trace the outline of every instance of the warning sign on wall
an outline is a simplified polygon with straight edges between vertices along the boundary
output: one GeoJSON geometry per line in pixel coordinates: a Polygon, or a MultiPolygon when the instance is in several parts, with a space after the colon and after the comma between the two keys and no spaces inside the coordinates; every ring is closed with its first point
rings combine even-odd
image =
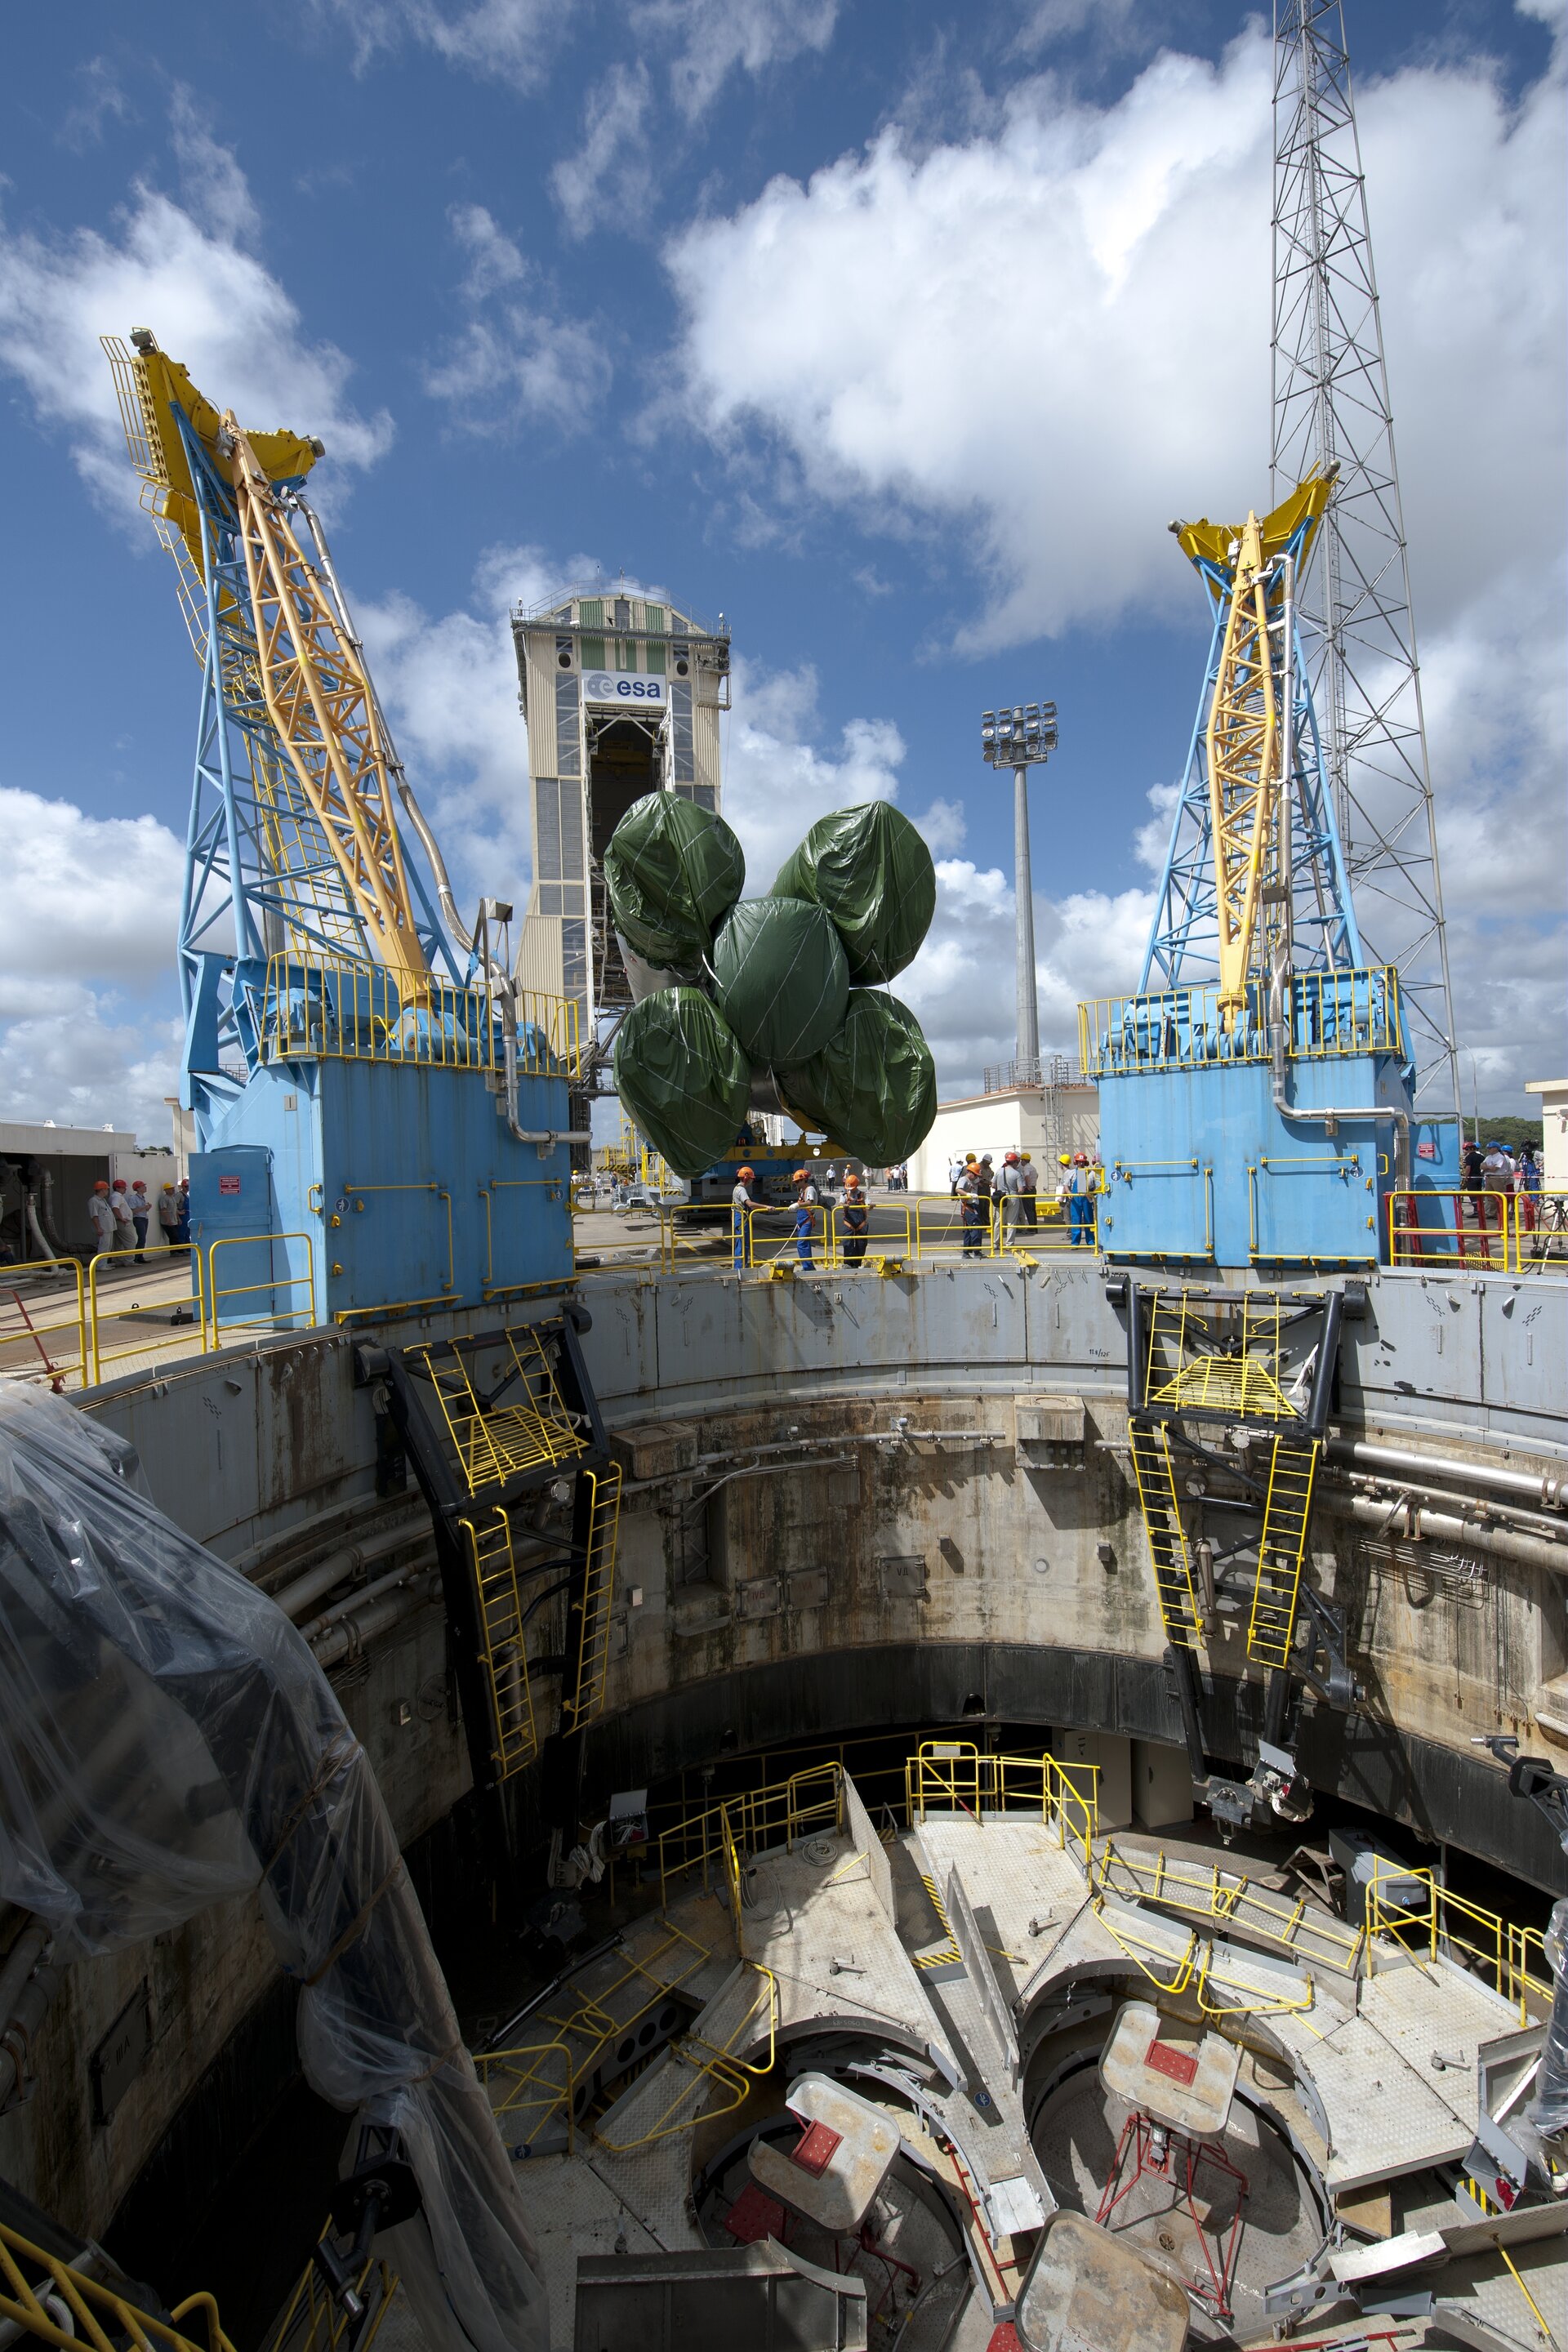
{"type": "Polygon", "coordinates": [[[218,1189],[220,1195],[239,1195],[241,1189],[241,1179],[238,1174],[229,1173],[226,1174],[220,1173],[218,1180],[218,1189]]]}

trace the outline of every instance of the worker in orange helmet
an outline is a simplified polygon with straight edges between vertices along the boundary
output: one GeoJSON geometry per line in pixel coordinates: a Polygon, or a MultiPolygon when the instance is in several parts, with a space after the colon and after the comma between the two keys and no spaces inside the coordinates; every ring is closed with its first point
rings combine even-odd
{"type": "Polygon", "coordinates": [[[844,1183],[844,1197],[837,1213],[845,1236],[844,1261],[846,1265],[858,1265],[863,1263],[868,1237],[868,1204],[862,1191],[858,1175],[852,1171],[846,1173],[844,1183]]]}
{"type": "Polygon", "coordinates": [[[804,1167],[795,1171],[794,1231],[797,1259],[805,1265],[814,1265],[814,1248],[816,1208],[818,1195],[808,1169],[804,1167]]]}
{"type": "Polygon", "coordinates": [[[1087,1154],[1080,1150],[1073,1153],[1067,1183],[1067,1192],[1071,1245],[1093,1248],[1095,1241],[1093,1196],[1096,1188],[1094,1174],[1089,1167],[1087,1154]]]}
{"type": "Polygon", "coordinates": [[[742,1271],[746,1262],[747,1226],[750,1213],[760,1204],[752,1189],[755,1181],[754,1171],[749,1166],[741,1166],[731,1196],[732,1207],[732,1255],[734,1270],[742,1271]]]}
{"type": "Polygon", "coordinates": [[[989,1223],[989,1195],[980,1163],[972,1153],[966,1160],[963,1176],[960,1180],[957,1192],[963,1231],[963,1247],[965,1257],[983,1255],[986,1232],[989,1223]]]}
{"type": "Polygon", "coordinates": [[[112,1250],[115,1245],[116,1221],[108,1181],[100,1179],[95,1181],[88,1204],[89,1214],[93,1226],[96,1248],[99,1253],[112,1250]]]}

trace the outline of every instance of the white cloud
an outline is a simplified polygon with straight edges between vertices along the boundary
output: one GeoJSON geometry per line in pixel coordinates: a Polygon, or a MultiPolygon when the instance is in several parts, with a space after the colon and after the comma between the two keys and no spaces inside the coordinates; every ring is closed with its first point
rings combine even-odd
{"type": "Polygon", "coordinates": [[[239,240],[254,233],[255,213],[235,160],[193,126],[183,131],[177,98],[174,132],[202,185],[206,221],[141,182],[108,235],[88,226],[66,234],[9,233],[0,244],[0,363],[21,382],[42,429],[68,436],[77,469],[109,510],[124,516],[149,547],[153,535],[137,510],[138,486],[130,469],[112,382],[99,342],[100,333],[146,325],[218,405],[234,407],[242,423],[265,430],[283,424],[325,440],[330,462],[353,467],[370,466],[391,446],[392,424],[384,410],[367,421],[347,399],[352,362],[331,343],[306,340],[298,310],[279,282],[239,240]]]}
{"type": "Polygon", "coordinates": [[[62,120],[58,136],[62,144],[79,152],[101,142],[106,124],[111,120],[122,121],[132,118],[132,110],[110,60],[100,55],[75,69],[79,94],[62,120]]]}
{"type": "MultiPolygon", "coordinates": [[[[1192,617],[1193,583],[1161,527],[1173,513],[1237,514],[1267,494],[1270,58],[1263,27],[1251,25],[1215,63],[1163,53],[1112,105],[1092,104],[1048,76],[1014,89],[998,131],[933,141],[898,125],[800,185],[782,177],[733,215],[694,223],[667,253],[685,318],[680,349],[689,415],[732,456],[753,539],[835,504],[889,535],[961,531],[983,574],[982,611],[954,617],[959,649],[976,651],[1131,614],[1192,617]]],[[[1562,1017],[1564,719],[1561,623],[1564,428],[1563,50],[1514,104],[1486,60],[1454,56],[1360,86],[1359,111],[1401,464],[1461,1036],[1512,1041],[1510,1086],[1554,1057],[1562,1017]],[[1554,960],[1528,989],[1495,982],[1498,926],[1513,919],[1552,942],[1554,960]]],[[[1169,787],[1129,847],[1146,870],[1163,857],[1169,787]]],[[[1029,21],[1031,40],[1089,25],[1079,0],[1061,0],[1029,21]]],[[[1560,26],[1561,0],[1540,0],[1530,11],[1560,26]]]]}
{"type": "Polygon", "coordinates": [[[260,216],[236,154],[215,139],[192,92],[184,85],[175,85],[170,110],[171,138],[187,205],[202,226],[223,241],[245,247],[254,244],[260,231],[260,216]]]}
{"type": "Polygon", "coordinates": [[[598,225],[632,228],[648,206],[653,183],[647,131],[650,89],[646,64],[617,63],[591,89],[585,105],[583,131],[573,152],[552,170],[551,186],[570,234],[579,238],[598,225]]]}
{"type": "Polygon", "coordinates": [[[171,1018],[174,934],[184,866],[183,852],[174,835],[152,817],[93,819],[73,804],[0,786],[0,835],[6,846],[0,870],[0,1108],[7,1117],[135,1128],[142,1137],[163,1141],[168,1129],[163,1097],[174,1090],[178,1026],[171,1018]]]}
{"type": "Polygon", "coordinates": [[[670,51],[670,82],[677,102],[689,120],[707,110],[732,70],[742,69],[754,77],[805,54],[823,52],[830,43],[837,17],[837,0],[637,0],[632,22],[646,43],[670,51]]]}
{"type": "MultiPolygon", "coordinates": [[[[769,68],[826,47],[837,22],[838,0],[634,0],[620,20],[639,47],[668,63],[671,91],[682,112],[690,120],[705,112],[731,72],[740,69],[757,77],[769,68]]],[[[362,68],[378,52],[412,39],[454,66],[528,93],[547,80],[563,40],[590,16],[558,0],[317,0],[348,26],[362,68]]]]}
{"type": "Polygon", "coordinates": [[[5,845],[0,866],[0,1009],[10,1010],[12,984],[80,980],[145,982],[172,966],[174,936],[184,869],[184,852],[171,831],[152,817],[98,819],[68,802],[47,800],[32,792],[0,786],[0,837],[5,845]]]}
{"type": "Polygon", "coordinates": [[[601,332],[581,322],[551,316],[537,270],[484,207],[473,204],[453,209],[452,231],[469,265],[462,290],[472,312],[461,334],[424,374],[426,391],[450,403],[458,426],[476,433],[502,432],[527,416],[545,419],[564,433],[583,430],[607,388],[612,372],[601,332]]]}

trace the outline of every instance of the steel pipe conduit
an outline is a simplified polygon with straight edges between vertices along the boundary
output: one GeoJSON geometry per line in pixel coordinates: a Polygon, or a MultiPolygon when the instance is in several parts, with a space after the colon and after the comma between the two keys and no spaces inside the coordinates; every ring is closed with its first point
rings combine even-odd
{"type": "Polygon", "coordinates": [[[1319,1502],[1324,1513],[1386,1536],[1399,1522],[1402,1532],[1568,1577],[1568,1548],[1523,1531],[1468,1521],[1417,1505],[1394,1503],[1323,1486],[1319,1502]]]}
{"type": "Polygon", "coordinates": [[[1515,1496],[1547,1509],[1562,1510],[1568,1496],[1568,1476],[1556,1476],[1515,1471],[1456,1456],[1443,1456],[1344,1438],[1330,1438],[1326,1450],[1330,1461],[1414,1473],[1419,1476],[1436,1476],[1489,1487],[1500,1494],[1515,1496]]]}

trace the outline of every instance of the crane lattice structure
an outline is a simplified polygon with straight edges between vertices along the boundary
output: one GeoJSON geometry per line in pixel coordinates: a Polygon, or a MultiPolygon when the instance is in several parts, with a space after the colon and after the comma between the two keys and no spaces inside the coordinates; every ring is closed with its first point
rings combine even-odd
{"type": "Polygon", "coordinates": [[[1140,986],[1141,992],[1218,982],[1218,1005],[1229,1033],[1250,1004],[1258,1019],[1263,992],[1278,973],[1358,970],[1363,960],[1298,621],[1299,592],[1331,501],[1332,476],[1304,481],[1274,512],[1237,526],[1203,521],[1171,526],[1210,594],[1213,627],[1205,677],[1140,986]]]}
{"type": "Polygon", "coordinates": [[[1418,1091],[1460,1108],[1447,950],[1408,566],[1383,336],[1341,0],[1275,0],[1272,415],[1272,496],[1311,475],[1338,474],[1312,580],[1303,584],[1303,635],[1333,809],[1371,962],[1397,967],[1418,1091]]]}
{"type": "Polygon", "coordinates": [[[384,1021],[418,1017],[435,986],[468,977],[418,868],[403,855],[393,792],[407,794],[321,530],[302,488],[321,445],[288,432],[246,433],[231,413],[219,413],[144,331],[132,350],[105,336],[130,452],[161,540],[176,562],[182,607],[203,676],[178,948],[185,1034],[184,1073],[201,1109],[244,1086],[262,1055],[263,1008],[273,961],[297,959],[318,970],[375,975],[374,1010],[384,1021]]]}

